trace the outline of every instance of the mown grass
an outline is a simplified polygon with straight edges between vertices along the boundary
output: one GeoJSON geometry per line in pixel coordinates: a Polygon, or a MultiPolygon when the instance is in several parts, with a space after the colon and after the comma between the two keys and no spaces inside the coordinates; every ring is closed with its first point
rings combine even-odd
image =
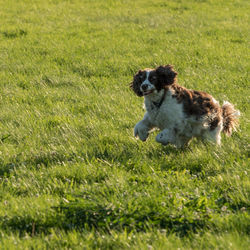
{"type": "Polygon", "coordinates": [[[143,0],[99,1],[84,0],[60,1],[1,1],[0,2],[0,83],[0,234],[1,249],[53,248],[152,249],[248,249],[250,220],[249,215],[249,100],[248,15],[249,5],[247,1],[198,0],[184,1],[143,0]],[[179,83],[186,87],[209,92],[219,101],[227,100],[235,104],[242,113],[239,130],[230,138],[223,137],[223,144],[220,148],[194,141],[188,149],[178,150],[171,146],[163,147],[155,142],[153,133],[147,142],[143,143],[133,138],[132,129],[143,115],[142,99],[136,97],[128,87],[134,73],[139,69],[168,63],[173,64],[179,73],[179,83]]]}

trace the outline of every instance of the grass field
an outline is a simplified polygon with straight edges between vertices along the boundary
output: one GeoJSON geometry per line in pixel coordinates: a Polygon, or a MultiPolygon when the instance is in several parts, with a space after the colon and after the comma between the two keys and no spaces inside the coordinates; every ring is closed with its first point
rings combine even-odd
{"type": "Polygon", "coordinates": [[[0,249],[69,249],[247,249],[249,245],[250,220],[249,211],[249,108],[249,16],[250,6],[247,0],[85,0],[67,0],[27,1],[0,0],[0,218],[0,249]],[[179,83],[185,87],[208,92],[221,102],[228,100],[241,111],[240,128],[230,139],[223,136],[222,146],[205,145],[194,140],[189,149],[178,150],[171,146],[163,147],[155,142],[155,133],[144,143],[133,138],[133,127],[143,116],[142,99],[135,96],[129,88],[134,73],[141,68],[154,67],[163,64],[173,64],[179,75],[179,83]]]}

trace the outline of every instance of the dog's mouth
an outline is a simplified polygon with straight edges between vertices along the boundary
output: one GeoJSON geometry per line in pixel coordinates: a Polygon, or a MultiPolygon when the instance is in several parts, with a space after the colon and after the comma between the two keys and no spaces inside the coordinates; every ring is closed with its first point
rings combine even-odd
{"type": "Polygon", "coordinates": [[[154,92],[154,89],[146,91],[143,91],[143,95],[146,96],[154,92]]]}

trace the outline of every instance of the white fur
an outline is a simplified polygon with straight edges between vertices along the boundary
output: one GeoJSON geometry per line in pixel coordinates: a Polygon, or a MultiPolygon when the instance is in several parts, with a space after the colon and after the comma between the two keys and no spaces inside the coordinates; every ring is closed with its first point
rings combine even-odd
{"type": "Polygon", "coordinates": [[[140,87],[140,89],[143,93],[143,86],[146,85],[147,87],[147,92],[151,92],[152,91],[156,92],[155,87],[149,80],[149,77],[150,71],[146,71],[146,78],[142,83],[140,87]]]}
{"type": "MultiPolygon", "coordinates": [[[[208,125],[212,117],[211,116],[201,116],[197,121],[196,117],[190,116],[185,115],[183,108],[183,103],[178,103],[176,99],[172,97],[173,94],[171,90],[168,90],[164,99],[161,106],[159,108],[154,104],[160,102],[164,94],[164,89],[158,92],[156,90],[152,93],[148,95],[144,96],[144,102],[146,110],[144,117],[141,121],[137,123],[134,129],[134,135],[139,137],[140,140],[145,141],[149,135],[150,130],[157,128],[162,130],[156,137],[156,141],[164,145],[171,143],[177,147],[182,147],[186,145],[193,137],[200,137],[207,140],[212,141],[219,144],[221,139],[220,134],[222,130],[222,122],[218,124],[217,128],[211,130],[208,125]]],[[[148,79],[148,73],[147,76],[148,79]]]]}

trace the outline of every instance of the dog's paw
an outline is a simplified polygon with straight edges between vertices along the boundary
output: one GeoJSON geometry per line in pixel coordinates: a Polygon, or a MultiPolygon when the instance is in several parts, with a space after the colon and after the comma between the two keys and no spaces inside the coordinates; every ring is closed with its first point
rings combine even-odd
{"type": "Polygon", "coordinates": [[[134,136],[136,137],[140,137],[138,138],[142,141],[146,141],[149,135],[149,133],[147,129],[143,127],[139,124],[137,124],[134,129],[134,136]]]}
{"type": "Polygon", "coordinates": [[[167,136],[162,132],[160,133],[156,136],[156,142],[160,143],[164,145],[166,145],[170,143],[167,136]]]}
{"type": "Polygon", "coordinates": [[[168,129],[164,129],[163,131],[159,133],[156,137],[156,140],[157,142],[163,144],[161,145],[166,145],[170,143],[173,143],[174,142],[174,138],[173,137],[168,129]]]}

